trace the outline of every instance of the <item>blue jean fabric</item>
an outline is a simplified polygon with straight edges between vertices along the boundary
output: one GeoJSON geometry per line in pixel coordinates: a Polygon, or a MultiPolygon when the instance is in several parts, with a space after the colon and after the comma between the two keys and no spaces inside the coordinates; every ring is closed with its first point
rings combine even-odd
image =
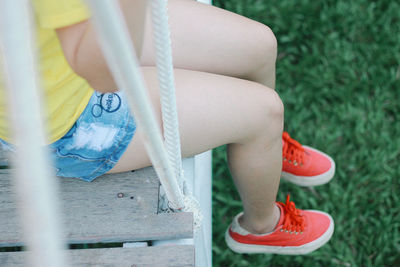
{"type": "MultiPolygon", "coordinates": [[[[87,181],[91,181],[112,169],[124,152],[129,144],[136,130],[136,124],[134,119],[126,102],[123,92],[102,94],[95,92],[89,101],[88,105],[68,133],[57,141],[49,145],[52,160],[56,171],[56,175],[62,177],[75,177],[87,181]]],[[[6,147],[11,145],[2,140],[1,141],[6,147]]]]}

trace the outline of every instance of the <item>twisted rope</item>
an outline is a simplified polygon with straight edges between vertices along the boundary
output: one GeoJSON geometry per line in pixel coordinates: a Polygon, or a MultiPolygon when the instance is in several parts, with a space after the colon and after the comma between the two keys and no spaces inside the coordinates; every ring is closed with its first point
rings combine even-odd
{"type": "Polygon", "coordinates": [[[176,103],[174,76],[173,70],[172,55],[170,33],[168,25],[167,4],[167,0],[151,0],[152,20],[156,59],[156,63],[158,72],[158,77],[160,88],[160,95],[165,144],[170,162],[172,164],[179,186],[183,189],[182,165],[180,139],[178,117],[176,103]]]}
{"type": "MultiPolygon", "coordinates": [[[[186,184],[183,173],[182,164],[180,140],[178,115],[176,102],[174,72],[172,58],[172,54],[170,33],[168,21],[167,4],[168,0],[151,0],[151,5],[154,42],[159,83],[160,87],[160,95],[165,144],[170,162],[173,167],[174,173],[181,190],[184,195],[184,207],[183,211],[193,212],[194,222],[195,229],[199,229],[201,224],[202,218],[198,201],[193,196],[186,184]]],[[[168,207],[166,198],[161,197],[161,209],[168,210],[164,207],[168,207]]]]}

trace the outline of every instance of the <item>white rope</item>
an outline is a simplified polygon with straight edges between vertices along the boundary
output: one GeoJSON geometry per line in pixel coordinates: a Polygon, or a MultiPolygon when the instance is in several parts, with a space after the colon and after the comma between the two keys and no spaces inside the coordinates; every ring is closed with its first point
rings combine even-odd
{"type": "Polygon", "coordinates": [[[7,96],[5,100],[11,121],[13,140],[16,150],[14,162],[16,168],[14,182],[17,195],[19,214],[21,220],[24,240],[31,252],[27,254],[30,262],[24,262],[26,266],[46,267],[61,266],[67,266],[65,252],[66,248],[62,234],[60,218],[57,181],[51,172],[48,151],[44,149],[45,142],[44,125],[41,116],[41,100],[40,95],[42,91],[39,85],[36,60],[35,34],[30,7],[30,1],[0,0],[0,48],[4,61],[4,67],[8,88],[6,92],[7,96]]]}
{"type": "Polygon", "coordinates": [[[165,143],[170,161],[174,169],[175,177],[177,177],[179,186],[183,189],[182,165],[180,139],[175,90],[171,45],[170,33],[168,25],[167,4],[167,0],[151,0],[152,20],[156,59],[156,63],[158,72],[158,77],[160,88],[160,95],[165,143]]]}
{"type": "MultiPolygon", "coordinates": [[[[168,0],[151,0],[152,21],[155,51],[156,57],[156,62],[158,73],[158,77],[160,88],[160,95],[164,133],[165,143],[169,158],[174,170],[175,176],[181,189],[184,194],[185,200],[185,206],[184,211],[193,212],[195,229],[200,228],[202,217],[198,201],[193,196],[186,184],[182,167],[181,149],[180,140],[178,116],[176,101],[174,74],[172,59],[172,54],[170,33],[168,21],[167,4],[168,0]]],[[[163,191],[161,188],[161,203],[160,207],[165,210],[168,206],[162,195],[163,191]]]]}
{"type": "Polygon", "coordinates": [[[151,160],[173,209],[182,209],[184,206],[184,200],[183,195],[175,178],[173,169],[169,161],[167,153],[164,146],[159,128],[154,115],[143,78],[140,71],[134,48],[130,39],[127,27],[123,19],[123,15],[116,1],[104,0],[88,0],[93,15],[93,19],[100,41],[103,53],[119,89],[126,93],[130,107],[134,114],[139,127],[143,127],[145,146],[151,160]]]}

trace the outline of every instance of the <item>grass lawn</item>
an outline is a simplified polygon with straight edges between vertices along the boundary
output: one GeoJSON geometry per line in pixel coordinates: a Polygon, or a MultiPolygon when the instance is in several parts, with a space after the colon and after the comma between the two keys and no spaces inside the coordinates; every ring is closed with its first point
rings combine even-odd
{"type": "Polygon", "coordinates": [[[214,0],[215,5],[267,24],[275,33],[279,46],[277,66],[277,89],[285,105],[285,129],[295,138],[304,144],[310,145],[329,153],[336,161],[337,169],[335,177],[329,184],[313,188],[301,188],[282,181],[278,197],[282,202],[289,191],[298,208],[324,210],[333,216],[336,226],[334,236],[327,245],[315,252],[305,256],[241,255],[231,252],[224,243],[224,232],[234,215],[241,211],[241,203],[232,182],[227,167],[224,147],[214,150],[213,175],[213,266],[400,266],[400,115],[400,2],[389,0],[370,1],[366,0],[326,0],[322,1],[304,0],[282,0],[278,1],[256,0],[214,0]]]}

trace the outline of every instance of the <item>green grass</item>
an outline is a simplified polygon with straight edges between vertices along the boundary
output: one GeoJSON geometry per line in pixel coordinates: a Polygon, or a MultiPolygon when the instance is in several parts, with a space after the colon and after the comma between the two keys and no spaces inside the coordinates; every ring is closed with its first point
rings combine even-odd
{"type": "Polygon", "coordinates": [[[331,0],[327,1],[297,0],[268,1],[264,0],[214,0],[214,4],[266,24],[274,31],[279,45],[277,68],[277,89],[285,105],[285,128],[295,139],[329,153],[336,160],[337,168],[335,177],[329,184],[311,189],[298,187],[282,181],[277,200],[283,201],[288,191],[298,207],[323,210],[330,213],[335,220],[336,228],[332,239],[327,245],[315,252],[305,256],[255,255],[241,255],[231,252],[225,244],[223,234],[233,216],[241,210],[241,203],[232,182],[227,167],[224,147],[214,150],[213,173],[213,266],[400,266],[400,109],[400,2],[390,0],[369,1],[365,0],[331,0]]]}

